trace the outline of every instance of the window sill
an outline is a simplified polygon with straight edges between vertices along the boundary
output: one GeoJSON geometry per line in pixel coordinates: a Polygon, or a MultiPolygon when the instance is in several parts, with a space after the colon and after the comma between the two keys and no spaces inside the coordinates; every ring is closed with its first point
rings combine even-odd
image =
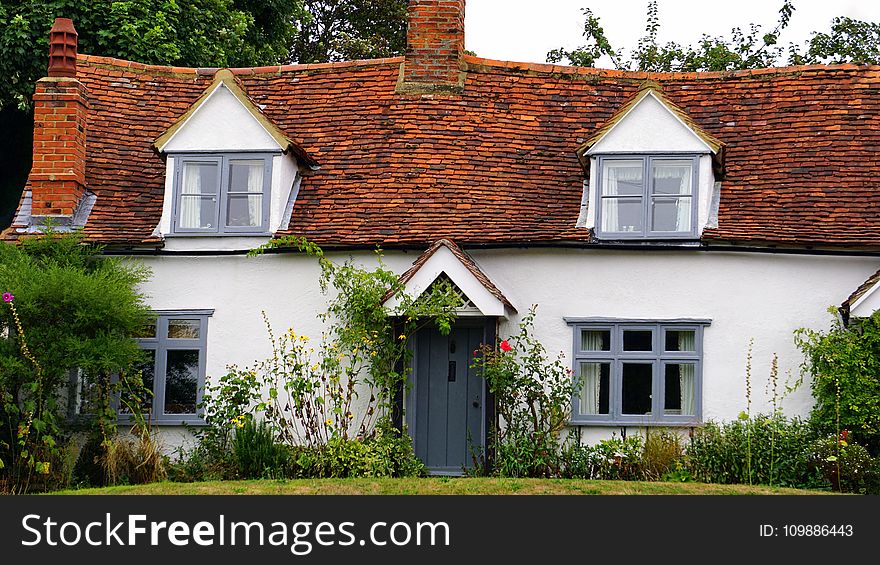
{"type": "Polygon", "coordinates": [[[619,427],[623,426],[632,427],[700,427],[704,424],[700,419],[693,420],[660,421],[652,420],[648,421],[642,420],[591,420],[587,421],[581,420],[568,420],[567,425],[571,427],[619,427]]]}
{"type": "Polygon", "coordinates": [[[162,234],[162,238],[213,238],[236,237],[244,238],[249,237],[258,238],[271,237],[272,233],[267,231],[263,232],[225,232],[221,233],[211,232],[174,232],[162,234]]]}
{"type": "MultiPolygon", "coordinates": [[[[148,421],[149,426],[154,427],[180,427],[184,426],[193,427],[206,427],[208,424],[201,418],[193,417],[191,418],[170,419],[156,420],[152,420],[148,421]]],[[[133,425],[135,421],[125,418],[121,418],[117,420],[117,425],[124,426],[133,425]]]]}

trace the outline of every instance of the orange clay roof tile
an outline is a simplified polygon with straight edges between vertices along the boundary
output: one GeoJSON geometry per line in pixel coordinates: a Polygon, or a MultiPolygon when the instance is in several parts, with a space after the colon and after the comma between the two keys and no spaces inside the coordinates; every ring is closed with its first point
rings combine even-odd
{"type": "MultiPolygon", "coordinates": [[[[717,227],[704,232],[703,241],[750,245],[880,248],[880,67],[849,65],[782,68],[715,73],[635,73],[540,64],[504,63],[467,56],[465,85],[462,94],[428,95],[396,93],[402,58],[329,64],[233,69],[237,80],[266,117],[321,164],[320,170],[306,171],[286,234],[303,235],[323,246],[427,246],[445,237],[462,245],[514,245],[591,242],[589,230],[576,228],[585,177],[575,151],[636,94],[642,81],[650,80],[705,133],[725,144],[725,165],[717,227]]],[[[165,166],[150,145],[196,102],[213,80],[214,70],[148,66],[109,58],[79,55],[78,76],[90,93],[86,186],[98,197],[84,231],[91,240],[127,246],[150,244],[162,211],[165,166]]]]}

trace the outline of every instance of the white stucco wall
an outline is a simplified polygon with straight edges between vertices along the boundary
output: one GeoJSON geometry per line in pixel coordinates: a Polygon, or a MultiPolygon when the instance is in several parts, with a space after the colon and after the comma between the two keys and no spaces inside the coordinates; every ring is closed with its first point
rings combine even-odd
{"type": "MultiPolygon", "coordinates": [[[[484,271],[518,307],[521,312],[501,325],[501,338],[516,332],[518,321],[531,304],[537,304],[536,335],[552,355],[562,351],[571,362],[572,331],[563,317],[670,318],[711,318],[704,337],[703,418],[729,421],[745,409],[745,365],[749,339],[754,339],[752,368],[753,412],[769,411],[769,395],[765,392],[773,354],[778,354],[780,383],[796,379],[802,357],[794,345],[792,333],[798,327],[828,329],[831,320],[826,308],[839,303],[880,266],[877,258],[842,257],[724,252],[657,252],[594,250],[476,250],[470,253],[484,271]]],[[[142,288],[155,309],[215,309],[208,326],[207,371],[209,378],[222,375],[226,364],[248,365],[271,352],[259,311],[266,310],[277,332],[293,326],[298,333],[318,337],[322,327],[315,315],[324,309],[324,300],[317,283],[319,272],[315,259],[295,254],[254,257],[149,257],[142,260],[153,269],[154,278],[142,288]]],[[[812,403],[808,382],[782,404],[788,414],[806,414],[812,403]]],[[[402,274],[419,254],[395,252],[385,255],[385,265],[402,274]]],[[[618,432],[619,428],[584,428],[584,438],[591,441],[618,432]]],[[[373,265],[372,253],[361,253],[355,258],[373,265]]]]}

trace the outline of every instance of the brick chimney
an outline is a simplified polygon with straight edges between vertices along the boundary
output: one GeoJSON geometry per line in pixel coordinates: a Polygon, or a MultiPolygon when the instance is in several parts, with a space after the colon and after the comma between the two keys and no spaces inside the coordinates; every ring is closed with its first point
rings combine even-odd
{"type": "Polygon", "coordinates": [[[34,99],[34,133],[33,166],[29,177],[32,193],[31,225],[40,225],[50,218],[59,226],[70,226],[85,194],[86,131],[88,107],[87,90],[76,78],[77,33],[70,19],[57,18],[50,32],[48,77],[37,81],[34,99]]]}
{"type": "Polygon", "coordinates": [[[407,46],[400,88],[407,90],[436,91],[460,91],[463,86],[461,67],[461,59],[464,52],[464,34],[465,0],[409,0],[408,16],[407,46]]]}

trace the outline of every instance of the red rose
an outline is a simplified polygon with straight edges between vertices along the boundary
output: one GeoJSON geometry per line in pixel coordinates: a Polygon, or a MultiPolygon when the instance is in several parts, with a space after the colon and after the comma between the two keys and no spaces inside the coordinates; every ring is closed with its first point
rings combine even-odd
{"type": "Polygon", "coordinates": [[[504,352],[508,352],[512,350],[513,349],[507,340],[502,340],[504,341],[501,341],[499,346],[503,353],[504,352]]]}

